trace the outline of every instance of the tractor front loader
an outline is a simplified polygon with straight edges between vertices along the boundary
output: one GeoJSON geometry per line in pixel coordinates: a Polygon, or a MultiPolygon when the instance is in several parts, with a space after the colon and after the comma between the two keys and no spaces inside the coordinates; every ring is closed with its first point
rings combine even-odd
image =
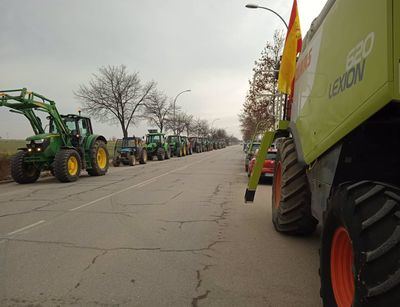
{"type": "Polygon", "coordinates": [[[16,155],[11,158],[11,175],[16,182],[21,184],[32,183],[38,179],[42,171],[49,170],[60,182],[70,182],[75,181],[79,178],[81,170],[85,169],[90,176],[100,176],[106,174],[109,164],[109,156],[106,146],[107,140],[102,136],[93,134],[91,122],[89,118],[72,114],[60,115],[56,107],[55,102],[37,93],[29,92],[24,88],[16,90],[6,90],[0,91],[0,107],[9,107],[11,112],[20,114],[26,117],[30,123],[35,134],[26,139],[26,147],[20,148],[16,155]],[[48,133],[43,127],[42,122],[36,112],[48,113],[49,127],[48,133]]]}
{"type": "Polygon", "coordinates": [[[320,264],[321,294],[324,306],[400,306],[400,74],[400,0],[328,0],[320,15],[316,18],[303,41],[303,48],[297,63],[293,103],[281,98],[274,103],[277,126],[275,131],[267,131],[264,135],[245,197],[246,202],[253,200],[266,151],[274,140],[277,145],[277,154],[272,192],[272,223],[277,231],[289,235],[303,236],[312,234],[319,223],[322,229],[320,249],[320,264]]]}

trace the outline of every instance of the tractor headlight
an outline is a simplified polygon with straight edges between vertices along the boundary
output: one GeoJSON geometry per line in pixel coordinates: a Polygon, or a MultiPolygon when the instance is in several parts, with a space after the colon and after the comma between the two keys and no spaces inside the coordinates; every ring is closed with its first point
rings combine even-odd
{"type": "Polygon", "coordinates": [[[44,140],[45,139],[37,139],[39,140],[34,140],[34,143],[37,144],[43,144],[44,140]]]}

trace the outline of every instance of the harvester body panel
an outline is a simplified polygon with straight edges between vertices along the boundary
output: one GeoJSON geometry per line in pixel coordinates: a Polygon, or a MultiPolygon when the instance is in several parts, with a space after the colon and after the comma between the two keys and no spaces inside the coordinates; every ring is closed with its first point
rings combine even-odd
{"type": "Polygon", "coordinates": [[[400,4],[392,0],[377,1],[373,0],[336,0],[310,39],[305,38],[305,44],[297,64],[294,97],[291,115],[291,128],[297,136],[297,140],[300,159],[309,164],[367,119],[390,102],[399,98],[399,70],[400,48],[399,43],[393,44],[400,35],[400,21],[393,18],[395,11],[400,12],[400,4]],[[397,33],[392,32],[395,23],[397,33]]]}

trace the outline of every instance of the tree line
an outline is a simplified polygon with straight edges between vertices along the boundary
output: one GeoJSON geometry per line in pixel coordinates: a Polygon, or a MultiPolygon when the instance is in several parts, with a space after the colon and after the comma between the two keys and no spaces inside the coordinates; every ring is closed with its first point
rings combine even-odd
{"type": "Polygon", "coordinates": [[[253,135],[261,132],[273,127],[275,123],[275,116],[278,96],[277,81],[280,59],[280,54],[284,44],[284,36],[282,31],[275,31],[272,42],[267,42],[259,59],[255,61],[253,71],[253,77],[249,82],[249,89],[244,102],[243,107],[239,115],[239,118],[243,140],[247,141],[251,139],[253,135]],[[258,125],[258,131],[255,130],[258,125]]]}
{"type": "Polygon", "coordinates": [[[100,122],[106,122],[119,125],[122,131],[123,137],[128,137],[129,133],[129,128],[137,124],[141,121],[145,121],[152,127],[157,127],[160,132],[165,132],[170,131],[176,134],[185,134],[189,136],[209,137],[215,139],[237,139],[232,136],[229,136],[226,130],[221,128],[217,129],[212,128],[207,120],[196,118],[192,115],[184,112],[177,106],[174,113],[173,100],[169,97],[161,90],[157,88],[157,84],[153,81],[147,82],[143,82],[137,72],[131,74],[124,65],[114,66],[108,66],[99,68],[98,72],[94,73],[90,81],[86,84],[81,84],[78,89],[74,94],[83,106],[82,110],[100,122]]]}

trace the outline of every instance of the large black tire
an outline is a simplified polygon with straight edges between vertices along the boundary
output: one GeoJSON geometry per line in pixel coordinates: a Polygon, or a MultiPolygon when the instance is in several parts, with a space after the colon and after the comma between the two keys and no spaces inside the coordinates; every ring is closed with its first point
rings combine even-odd
{"type": "Polygon", "coordinates": [[[400,300],[400,189],[384,183],[366,181],[353,184],[345,184],[336,189],[328,203],[328,209],[324,217],[324,226],[320,254],[321,295],[325,306],[399,306],[400,300]]]}
{"type": "Polygon", "coordinates": [[[139,163],[142,164],[146,164],[148,159],[147,152],[147,150],[146,149],[142,149],[140,152],[139,159],[139,163]]]}
{"type": "Polygon", "coordinates": [[[129,166],[135,166],[136,164],[136,158],[134,154],[130,154],[128,158],[129,163],[128,161],[129,166]]]}
{"type": "Polygon", "coordinates": [[[90,157],[92,168],[86,170],[90,176],[101,176],[106,174],[108,170],[109,166],[109,156],[108,151],[106,145],[103,141],[99,140],[95,141],[90,150],[90,157]],[[101,152],[104,152],[105,156],[104,158],[99,159],[97,155],[101,152]],[[105,161],[102,160],[105,159],[105,161]]]}
{"type": "Polygon", "coordinates": [[[81,158],[77,151],[72,149],[62,149],[55,155],[54,162],[54,176],[61,182],[74,182],[79,178],[81,170],[81,158]]]}
{"type": "Polygon", "coordinates": [[[11,170],[11,175],[14,181],[20,184],[25,184],[32,183],[36,182],[40,175],[41,170],[37,168],[32,164],[24,163],[24,159],[27,154],[25,151],[20,151],[12,157],[10,162],[11,170]]]}
{"type": "Polygon", "coordinates": [[[168,146],[168,149],[165,153],[165,159],[170,159],[171,155],[171,150],[168,146]]]}
{"type": "Polygon", "coordinates": [[[176,150],[176,152],[175,156],[180,157],[182,156],[182,150],[181,146],[178,146],[176,150]]]}
{"type": "Polygon", "coordinates": [[[160,162],[161,161],[165,159],[165,150],[162,148],[158,148],[157,151],[157,158],[160,162]]]}
{"type": "Polygon", "coordinates": [[[315,231],[318,221],[312,216],[311,209],[311,194],[308,183],[305,166],[298,162],[296,150],[293,140],[289,137],[281,143],[278,149],[275,168],[272,191],[272,219],[275,229],[279,232],[291,235],[309,235],[315,231]]]}
{"type": "Polygon", "coordinates": [[[119,167],[120,165],[120,160],[117,158],[113,158],[113,159],[112,163],[114,167],[119,167]]]}

